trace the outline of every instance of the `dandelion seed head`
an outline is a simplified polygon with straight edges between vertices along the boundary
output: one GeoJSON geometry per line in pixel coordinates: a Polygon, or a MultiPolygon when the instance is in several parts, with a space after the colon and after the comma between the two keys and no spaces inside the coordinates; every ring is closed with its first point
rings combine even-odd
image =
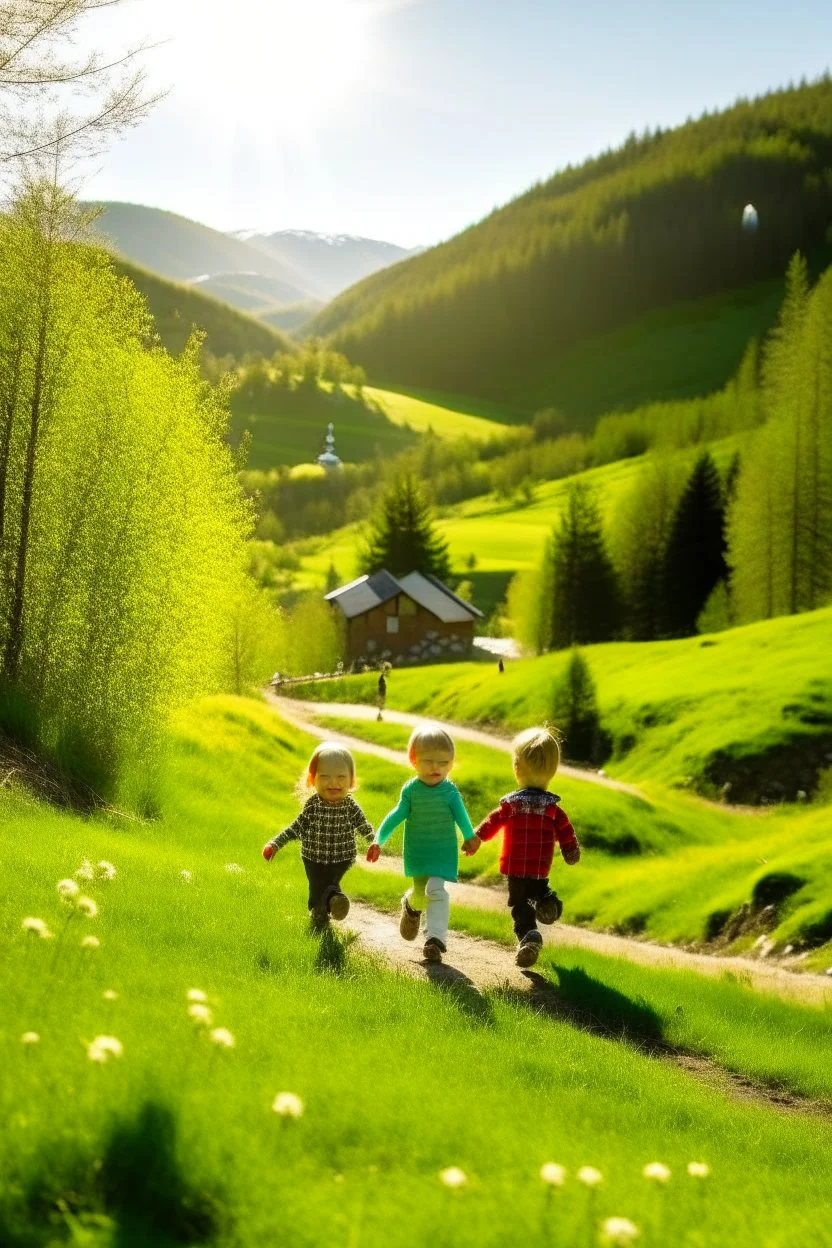
{"type": "Polygon", "coordinates": [[[123,1045],[115,1036],[100,1035],[96,1037],[87,1047],[87,1055],[90,1060],[102,1064],[113,1058],[121,1058],[123,1054],[123,1045]]]}
{"type": "Polygon", "coordinates": [[[546,1163],[541,1167],[540,1174],[540,1178],[542,1182],[549,1185],[558,1187],[563,1186],[566,1176],[566,1171],[564,1167],[555,1163],[546,1163]]]}
{"type": "Polygon", "coordinates": [[[59,881],[55,886],[61,900],[69,904],[73,904],[80,891],[78,884],[74,879],[67,878],[59,881]]]}
{"type": "Polygon", "coordinates": [[[300,1097],[293,1093],[289,1092],[281,1092],[275,1098],[272,1104],[272,1111],[281,1117],[297,1119],[301,1117],[304,1111],[304,1104],[300,1097]]]}
{"type": "Polygon", "coordinates": [[[186,883],[192,883],[192,873],[189,869],[184,869],[180,871],[180,878],[186,883]]]}
{"type": "Polygon", "coordinates": [[[216,1028],[210,1032],[210,1037],[213,1043],[222,1048],[232,1049],[235,1045],[235,1039],[232,1033],[226,1028],[216,1028]]]}
{"type": "Polygon", "coordinates": [[[99,879],[107,881],[113,880],[117,874],[117,870],[114,864],[106,860],[102,860],[97,863],[96,873],[99,879]]]}
{"type": "Polygon", "coordinates": [[[458,1167],[453,1166],[442,1170],[439,1175],[440,1181],[447,1187],[454,1189],[462,1188],[467,1182],[467,1176],[463,1170],[458,1167]]]}
{"type": "Polygon", "coordinates": [[[667,1166],[659,1162],[654,1162],[644,1166],[642,1174],[646,1178],[664,1184],[668,1182],[671,1176],[671,1171],[667,1166]]]}
{"type": "Polygon", "coordinates": [[[638,1238],[640,1233],[638,1227],[629,1219],[621,1217],[609,1217],[602,1223],[600,1241],[604,1248],[626,1248],[638,1238]]]}
{"type": "Polygon", "coordinates": [[[77,908],[85,917],[94,918],[98,916],[98,907],[96,902],[91,897],[83,896],[77,900],[77,908]]]}
{"type": "Polygon", "coordinates": [[[213,1016],[212,1012],[207,1005],[195,1002],[188,1006],[188,1014],[196,1025],[209,1027],[213,1021],[213,1016]]]}
{"type": "Polygon", "coordinates": [[[22,930],[33,935],[35,935],[41,939],[47,940],[52,938],[52,934],[47,925],[42,919],[36,917],[28,916],[22,920],[22,930]]]}
{"type": "Polygon", "coordinates": [[[74,873],[75,880],[89,881],[93,880],[95,872],[92,864],[89,859],[85,858],[79,868],[74,873]]]}
{"type": "Polygon", "coordinates": [[[40,1036],[37,1032],[31,1031],[27,1031],[22,1034],[20,1038],[21,1043],[25,1046],[37,1045],[40,1041],[40,1036]]]}
{"type": "Polygon", "coordinates": [[[95,935],[86,935],[81,941],[81,947],[87,949],[96,949],[100,947],[100,941],[95,935]]]}
{"type": "Polygon", "coordinates": [[[584,1166],[579,1169],[576,1174],[577,1179],[586,1186],[591,1188],[600,1184],[603,1180],[603,1175],[599,1170],[591,1166],[584,1166]]]}
{"type": "Polygon", "coordinates": [[[707,1178],[710,1174],[710,1167],[707,1163],[697,1162],[689,1162],[687,1168],[687,1172],[689,1176],[696,1178],[707,1178]]]}
{"type": "Polygon", "coordinates": [[[111,990],[105,990],[102,995],[105,1000],[109,1001],[113,1001],[118,999],[118,992],[114,990],[110,989],[111,990]]]}
{"type": "Polygon", "coordinates": [[[196,988],[192,988],[187,991],[186,997],[189,1002],[202,1003],[207,1003],[207,996],[205,992],[196,988]]]}

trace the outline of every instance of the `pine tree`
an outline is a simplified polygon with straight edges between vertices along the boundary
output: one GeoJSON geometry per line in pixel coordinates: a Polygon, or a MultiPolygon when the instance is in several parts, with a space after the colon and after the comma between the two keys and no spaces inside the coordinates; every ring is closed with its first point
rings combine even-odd
{"type": "Polygon", "coordinates": [[[432,574],[444,580],[451,574],[447,543],[435,529],[428,500],[417,478],[408,472],[394,479],[383,495],[370,523],[370,529],[364,546],[359,552],[360,572],[371,574],[384,569],[396,577],[414,571],[432,574]]]}
{"type": "Polygon", "coordinates": [[[562,678],[555,684],[552,697],[552,716],[562,735],[566,754],[570,759],[584,761],[597,761],[603,745],[595,684],[588,663],[579,649],[575,647],[571,653],[562,678]]]}
{"type": "Polygon", "coordinates": [[[550,648],[559,649],[577,644],[609,640],[617,634],[621,621],[620,594],[614,569],[606,549],[600,512],[590,489],[585,482],[575,480],[568,491],[565,511],[554,531],[549,553],[552,589],[551,606],[550,648]]]}
{"type": "Polygon", "coordinates": [[[662,585],[668,631],[675,636],[690,635],[696,631],[696,622],[717,583],[727,576],[725,528],[725,517],[719,473],[709,453],[705,452],[697,460],[676,510],[664,562],[662,585]]]}

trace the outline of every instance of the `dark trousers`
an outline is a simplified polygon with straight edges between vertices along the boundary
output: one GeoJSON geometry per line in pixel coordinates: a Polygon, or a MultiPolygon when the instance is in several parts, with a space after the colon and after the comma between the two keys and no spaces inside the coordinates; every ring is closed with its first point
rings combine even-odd
{"type": "Polygon", "coordinates": [[[521,940],[529,932],[537,929],[536,915],[533,903],[557,898],[550,886],[549,880],[532,877],[508,876],[508,902],[511,912],[515,935],[521,940]]]}
{"type": "Polygon", "coordinates": [[[345,873],[352,865],[352,860],[332,863],[320,863],[303,857],[302,861],[306,872],[309,887],[308,904],[309,910],[328,913],[330,898],[341,892],[340,883],[345,873]]]}

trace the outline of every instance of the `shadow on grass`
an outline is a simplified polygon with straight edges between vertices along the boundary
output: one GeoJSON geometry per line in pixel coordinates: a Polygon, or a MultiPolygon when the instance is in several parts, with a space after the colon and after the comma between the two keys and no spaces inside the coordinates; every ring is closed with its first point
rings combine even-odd
{"type": "Polygon", "coordinates": [[[113,1248],[166,1248],[173,1245],[200,1245],[212,1242],[228,1222],[216,1197],[189,1181],[178,1157],[176,1119],[168,1106],[147,1100],[134,1118],[118,1120],[96,1154],[79,1155],[77,1146],[44,1147],[24,1188],[23,1201],[0,1217],[0,1243],[9,1248],[40,1248],[47,1244],[96,1242],[96,1236],[111,1230],[113,1248]]]}
{"type": "Polygon", "coordinates": [[[346,932],[341,936],[328,924],[323,927],[311,926],[311,934],[317,939],[319,943],[315,958],[315,969],[318,973],[325,974],[343,975],[347,964],[349,947],[356,938],[354,933],[346,932]]]}
{"type": "Polygon", "coordinates": [[[494,1022],[493,1010],[489,1000],[470,978],[457,969],[445,963],[425,963],[425,970],[429,983],[451,1001],[465,1018],[480,1026],[492,1026],[494,1022]]]}

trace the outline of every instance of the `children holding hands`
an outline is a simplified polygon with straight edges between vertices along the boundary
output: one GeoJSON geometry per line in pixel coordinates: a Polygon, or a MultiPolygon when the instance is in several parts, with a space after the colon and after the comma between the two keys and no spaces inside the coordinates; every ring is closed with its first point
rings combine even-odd
{"type": "Polygon", "coordinates": [[[459,791],[449,777],[455,758],[454,741],[444,729],[429,725],[413,730],[407,754],[416,774],[402,788],[397,806],[385,816],[376,834],[350,792],[357,783],[352,753],[340,745],[324,742],[315,749],[309,763],[305,786],[312,791],[296,819],[262,849],[267,861],[290,840],[298,839],[309,886],[309,914],[318,925],[347,916],[350,901],[341,889],[341,879],[356,859],[356,832],[370,841],[366,859],[374,863],[395,829],[404,821],[404,870],[413,882],[401,900],[400,935],[410,942],[418,937],[423,911],[425,919],[423,957],[430,962],[440,962],[447,947],[450,901],[445,883],[458,879],[459,829],[464,854],[475,854],[483,842],[503,833],[499,868],[508,881],[508,901],[519,946],[515,959],[518,966],[529,967],[536,962],[543,942],[536,923],[552,924],[562,915],[562,903],[548,881],[557,844],[569,866],[580,860],[580,849],[572,825],[549,787],[560,763],[557,737],[547,728],[529,728],[513,741],[513,769],[519,788],[504,797],[475,831],[459,791]]]}

